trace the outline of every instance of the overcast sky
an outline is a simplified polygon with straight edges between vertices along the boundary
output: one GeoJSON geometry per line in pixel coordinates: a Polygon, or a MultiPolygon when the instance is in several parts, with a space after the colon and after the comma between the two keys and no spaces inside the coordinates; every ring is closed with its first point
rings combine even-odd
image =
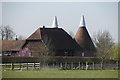
{"type": "MultiPolygon", "coordinates": [[[[73,3],[67,2],[3,2],[2,5],[2,23],[0,23],[2,25],[10,25],[17,34],[18,35],[24,35],[22,36],[27,37],[29,36],[37,29],[41,26],[45,25],[46,26],[50,26],[52,25],[53,17],[57,15],[59,27],[63,28],[64,30],[68,32],[72,31],[75,35],[79,27],[80,19],[81,16],[84,15],[87,27],[86,25],[86,27],[91,37],[97,32],[101,30],[103,31],[105,30],[109,31],[116,43],[118,40],[118,3],[116,2],[71,2],[73,3]]],[[[1,2],[0,4],[1,6],[1,2]]]]}

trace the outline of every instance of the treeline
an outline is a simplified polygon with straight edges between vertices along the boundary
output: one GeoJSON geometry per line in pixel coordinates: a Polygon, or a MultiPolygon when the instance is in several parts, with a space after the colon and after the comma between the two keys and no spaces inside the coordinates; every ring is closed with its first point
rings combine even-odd
{"type": "Polygon", "coordinates": [[[16,32],[15,34],[15,31],[12,29],[13,28],[8,25],[4,26],[3,24],[1,27],[0,25],[0,40],[15,40],[17,38],[19,40],[21,40],[26,39],[21,35],[18,36],[16,32]]]}

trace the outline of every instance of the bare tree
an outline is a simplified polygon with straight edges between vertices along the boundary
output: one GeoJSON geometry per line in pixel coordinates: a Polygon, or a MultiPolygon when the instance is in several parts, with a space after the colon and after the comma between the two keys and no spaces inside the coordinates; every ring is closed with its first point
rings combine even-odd
{"type": "Polygon", "coordinates": [[[54,46],[54,45],[51,38],[50,38],[46,35],[44,35],[43,40],[42,40],[45,46],[46,50],[46,54],[49,56],[54,56],[55,55],[54,46]]]}
{"type": "MultiPolygon", "coordinates": [[[[100,31],[96,34],[94,34],[94,36],[93,40],[97,48],[97,52],[96,56],[101,59],[101,64],[105,63],[104,62],[104,60],[109,59],[110,53],[109,55],[109,51],[114,43],[112,38],[109,32],[107,31],[102,31],[104,32],[100,31]]],[[[103,70],[103,65],[102,68],[103,70]]]]}
{"type": "Polygon", "coordinates": [[[0,29],[0,35],[3,41],[4,40],[12,40],[14,38],[15,34],[12,29],[9,25],[5,26],[1,26],[0,29]]]}
{"type": "Polygon", "coordinates": [[[42,50],[41,51],[40,56],[42,57],[43,63],[42,61],[44,68],[46,66],[47,62],[50,58],[50,56],[55,56],[54,46],[52,40],[53,39],[51,39],[46,35],[44,35],[42,41],[44,46],[42,50]]]}

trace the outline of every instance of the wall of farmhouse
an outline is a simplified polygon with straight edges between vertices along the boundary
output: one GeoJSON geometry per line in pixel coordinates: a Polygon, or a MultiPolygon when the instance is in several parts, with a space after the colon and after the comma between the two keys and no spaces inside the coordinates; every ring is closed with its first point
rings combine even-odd
{"type": "Polygon", "coordinates": [[[74,55],[75,56],[88,57],[95,57],[95,51],[76,51],[74,55]]]}
{"type": "Polygon", "coordinates": [[[17,51],[16,56],[24,57],[31,56],[31,53],[29,49],[28,48],[25,48],[21,49],[18,53],[17,51]]]}
{"type": "Polygon", "coordinates": [[[76,52],[75,50],[74,56],[82,56],[82,51],[78,50],[76,52]]]}

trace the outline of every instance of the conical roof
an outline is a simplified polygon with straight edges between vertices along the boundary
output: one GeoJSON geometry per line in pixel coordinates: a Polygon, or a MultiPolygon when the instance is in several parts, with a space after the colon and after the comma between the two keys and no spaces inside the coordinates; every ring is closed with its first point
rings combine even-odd
{"type": "Polygon", "coordinates": [[[58,26],[57,17],[55,16],[53,21],[52,28],[58,28],[58,26]]]}
{"type": "Polygon", "coordinates": [[[86,26],[85,23],[84,14],[81,18],[81,20],[79,26],[81,27],[85,27],[86,26]]]}
{"type": "Polygon", "coordinates": [[[89,34],[86,28],[85,23],[84,16],[81,17],[81,21],[79,27],[79,28],[75,36],[75,39],[78,44],[86,51],[93,51],[94,52],[95,51],[95,47],[89,34]]]}

